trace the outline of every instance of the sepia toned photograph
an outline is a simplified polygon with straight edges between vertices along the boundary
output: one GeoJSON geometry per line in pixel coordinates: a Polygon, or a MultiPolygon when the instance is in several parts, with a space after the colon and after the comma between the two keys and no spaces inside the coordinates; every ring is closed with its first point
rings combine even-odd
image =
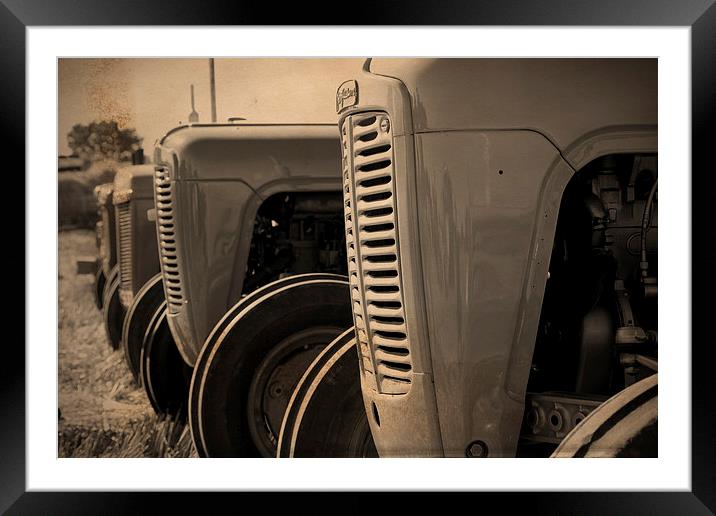
{"type": "Polygon", "coordinates": [[[658,59],[652,58],[216,58],[58,58],[58,457],[571,458],[658,458],[658,59]]]}

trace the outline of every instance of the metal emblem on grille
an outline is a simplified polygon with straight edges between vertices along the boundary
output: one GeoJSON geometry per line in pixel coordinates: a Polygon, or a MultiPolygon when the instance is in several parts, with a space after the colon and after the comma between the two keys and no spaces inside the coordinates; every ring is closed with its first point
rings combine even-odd
{"type": "Polygon", "coordinates": [[[338,88],[336,96],[336,111],[339,112],[348,107],[355,106],[358,102],[358,83],[354,80],[350,80],[341,84],[338,88]]]}

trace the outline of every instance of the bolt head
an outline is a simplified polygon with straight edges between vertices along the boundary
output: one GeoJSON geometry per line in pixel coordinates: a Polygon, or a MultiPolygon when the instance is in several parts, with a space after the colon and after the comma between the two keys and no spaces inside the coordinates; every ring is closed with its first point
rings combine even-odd
{"type": "Polygon", "coordinates": [[[482,441],[474,441],[468,446],[467,451],[467,456],[473,458],[482,458],[487,457],[488,450],[486,444],[482,441]]]}
{"type": "Polygon", "coordinates": [[[273,382],[269,387],[269,396],[272,398],[280,398],[284,391],[282,384],[278,382],[273,382]]]}

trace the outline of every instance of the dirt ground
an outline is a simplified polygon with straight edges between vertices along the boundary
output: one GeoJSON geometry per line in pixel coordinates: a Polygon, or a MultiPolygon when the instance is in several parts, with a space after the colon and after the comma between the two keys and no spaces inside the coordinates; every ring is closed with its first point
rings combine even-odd
{"type": "Polygon", "coordinates": [[[101,314],[94,302],[94,276],[77,274],[76,259],[81,256],[97,256],[94,230],[73,230],[59,232],[59,352],[58,363],[59,395],[58,456],[63,457],[180,457],[195,456],[188,427],[175,421],[159,419],[154,413],[142,388],[134,383],[121,350],[113,351],[108,343],[101,314]]]}

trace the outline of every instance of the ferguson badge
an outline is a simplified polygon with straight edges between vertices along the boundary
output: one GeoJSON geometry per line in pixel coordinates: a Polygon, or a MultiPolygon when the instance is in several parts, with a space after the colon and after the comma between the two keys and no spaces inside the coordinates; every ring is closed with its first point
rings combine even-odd
{"type": "Polygon", "coordinates": [[[336,111],[339,112],[348,107],[355,106],[358,102],[358,85],[356,80],[350,80],[341,84],[338,88],[336,98],[336,111]]]}

